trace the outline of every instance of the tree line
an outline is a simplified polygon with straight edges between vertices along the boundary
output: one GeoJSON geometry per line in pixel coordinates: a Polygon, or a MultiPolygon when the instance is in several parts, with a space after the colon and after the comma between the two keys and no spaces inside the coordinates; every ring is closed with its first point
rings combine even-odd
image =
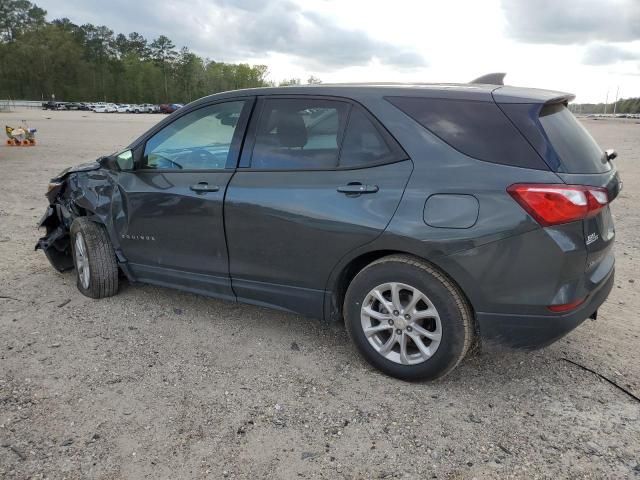
{"type": "MultiPolygon", "coordinates": [[[[47,12],[28,0],[0,0],[0,98],[47,100],[54,94],[57,100],[72,101],[106,101],[120,103],[185,103],[215,92],[269,85],[267,79],[268,66],[225,63],[203,58],[190,51],[186,46],[178,49],[165,34],[150,41],[137,32],[115,34],[109,27],[89,24],[76,25],[67,18],[47,20],[47,12]]],[[[281,84],[301,83],[299,79],[290,79],[281,84]]]]}
{"type": "MultiPolygon", "coordinates": [[[[635,114],[640,113],[640,97],[620,99],[616,102],[606,104],[606,113],[611,114],[614,112],[614,105],[616,114],[624,114],[631,113],[635,114]]],[[[600,114],[605,113],[605,103],[599,103],[597,104],[589,103],[583,104],[572,104],[572,111],[580,113],[591,114],[600,114]]]]}

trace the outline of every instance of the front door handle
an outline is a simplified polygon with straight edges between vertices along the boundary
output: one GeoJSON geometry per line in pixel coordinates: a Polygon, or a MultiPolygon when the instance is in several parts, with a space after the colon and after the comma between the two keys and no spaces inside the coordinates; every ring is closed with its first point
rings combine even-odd
{"type": "Polygon", "coordinates": [[[379,187],[376,185],[364,185],[360,183],[355,182],[342,186],[338,187],[336,191],[349,195],[357,195],[362,194],[375,193],[379,191],[379,187]]]}
{"type": "Polygon", "coordinates": [[[199,182],[199,183],[190,186],[191,190],[198,193],[215,192],[219,191],[219,186],[211,186],[206,182],[199,182]]]}

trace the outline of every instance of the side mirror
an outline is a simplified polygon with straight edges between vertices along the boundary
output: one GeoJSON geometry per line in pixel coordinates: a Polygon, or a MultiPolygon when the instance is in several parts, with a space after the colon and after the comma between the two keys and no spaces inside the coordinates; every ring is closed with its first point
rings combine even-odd
{"type": "Polygon", "coordinates": [[[605,150],[605,153],[608,161],[614,160],[618,156],[617,152],[613,149],[609,149],[605,150]]]}
{"type": "Polygon", "coordinates": [[[104,156],[99,158],[98,161],[99,165],[103,168],[108,169],[106,170],[119,171],[120,169],[116,157],[112,155],[107,155],[109,156],[104,156]]]}

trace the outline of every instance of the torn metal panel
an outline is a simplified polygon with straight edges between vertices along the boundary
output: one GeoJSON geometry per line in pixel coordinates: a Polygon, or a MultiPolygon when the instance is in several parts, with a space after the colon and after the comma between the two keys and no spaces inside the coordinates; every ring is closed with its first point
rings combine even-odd
{"type": "Polygon", "coordinates": [[[37,226],[46,228],[46,235],[39,239],[35,247],[44,251],[51,264],[59,271],[64,271],[73,268],[72,255],[69,236],[69,231],[74,219],[80,216],[85,216],[93,221],[103,224],[106,228],[119,260],[124,260],[117,237],[114,233],[113,224],[113,219],[120,217],[118,213],[122,204],[114,175],[111,171],[102,168],[97,161],[66,169],[50,181],[47,197],[50,205],[37,226]]]}

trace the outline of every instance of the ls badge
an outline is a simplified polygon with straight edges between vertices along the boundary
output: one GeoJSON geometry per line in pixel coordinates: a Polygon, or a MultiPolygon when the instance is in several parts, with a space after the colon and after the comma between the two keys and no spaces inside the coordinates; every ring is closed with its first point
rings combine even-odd
{"type": "Polygon", "coordinates": [[[593,243],[599,239],[599,235],[596,233],[592,233],[590,234],[589,234],[586,240],[586,245],[589,245],[593,243]]]}

